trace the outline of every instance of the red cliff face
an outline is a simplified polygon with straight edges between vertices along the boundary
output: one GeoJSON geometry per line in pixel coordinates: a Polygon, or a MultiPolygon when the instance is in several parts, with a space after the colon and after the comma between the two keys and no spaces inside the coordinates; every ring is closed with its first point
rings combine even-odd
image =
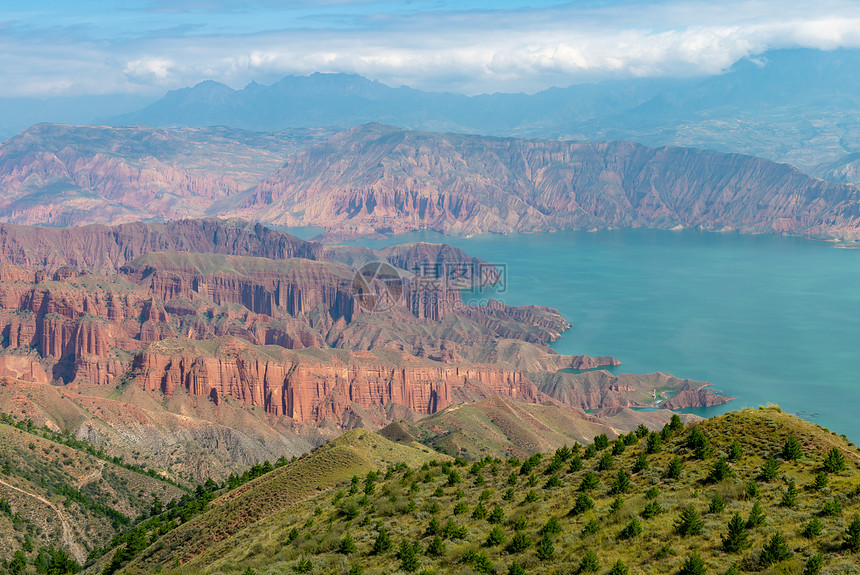
{"type": "Polygon", "coordinates": [[[446,366],[420,362],[403,357],[407,365],[395,364],[368,353],[341,355],[327,354],[324,360],[288,353],[264,356],[246,345],[232,340],[215,357],[207,356],[198,349],[184,347],[170,348],[170,342],[159,343],[136,356],[133,366],[138,382],[147,390],[172,395],[179,388],[185,388],[190,394],[218,398],[229,397],[249,405],[259,406],[272,415],[285,415],[305,423],[320,423],[327,420],[337,420],[353,404],[364,409],[380,408],[390,404],[400,406],[418,414],[430,414],[449,406],[460,388],[470,384],[520,401],[535,402],[541,397],[536,386],[519,372],[491,366],[471,365],[446,366]]]}

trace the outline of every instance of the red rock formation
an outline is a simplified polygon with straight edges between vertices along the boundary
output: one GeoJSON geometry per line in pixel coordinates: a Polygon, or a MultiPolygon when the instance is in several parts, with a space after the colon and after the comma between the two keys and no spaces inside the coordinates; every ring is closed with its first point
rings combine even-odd
{"type": "Polygon", "coordinates": [[[450,234],[464,235],[490,231],[501,233],[618,227],[694,228],[844,237],[860,236],[860,191],[855,187],[816,180],[786,165],[748,156],[680,148],[651,148],[628,142],[584,142],[524,140],[404,131],[376,124],[359,127],[290,158],[277,174],[262,182],[233,214],[265,222],[289,225],[317,225],[342,232],[365,233],[430,229],[450,234]]]}

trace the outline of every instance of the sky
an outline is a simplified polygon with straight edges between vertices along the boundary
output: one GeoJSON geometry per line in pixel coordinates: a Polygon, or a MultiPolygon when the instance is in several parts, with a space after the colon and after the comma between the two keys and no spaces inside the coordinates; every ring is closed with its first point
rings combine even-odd
{"type": "Polygon", "coordinates": [[[613,77],[688,76],[720,73],[738,59],[771,49],[801,47],[825,49],[860,46],[860,3],[855,0],[754,0],[750,1],[596,0],[561,2],[546,0],[410,0],[401,2],[369,0],[3,0],[0,7],[0,97],[41,97],[125,94],[155,96],[211,78],[238,89],[252,81],[268,85],[289,74],[305,75],[315,72],[354,72],[390,85],[460,93],[527,92],[613,77]]]}

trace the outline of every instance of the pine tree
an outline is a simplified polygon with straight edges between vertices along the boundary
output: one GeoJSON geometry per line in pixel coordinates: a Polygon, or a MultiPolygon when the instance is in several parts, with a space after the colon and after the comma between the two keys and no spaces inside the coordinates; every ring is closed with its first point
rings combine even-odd
{"type": "Polygon", "coordinates": [[[778,530],[765,545],[759,557],[759,561],[762,566],[766,567],[789,558],[791,554],[784,538],[778,530]]]}
{"type": "Polygon", "coordinates": [[[810,487],[815,490],[820,490],[826,488],[829,482],[829,479],[826,473],[820,470],[816,475],[810,487]]]}
{"type": "Polygon", "coordinates": [[[685,561],[678,575],[704,575],[707,571],[707,567],[700,555],[693,553],[685,561]]]}
{"type": "Polygon", "coordinates": [[[611,469],[614,464],[614,459],[611,453],[605,452],[598,461],[597,470],[602,472],[611,469]]]}
{"type": "Polygon", "coordinates": [[[619,532],[618,537],[620,539],[630,539],[634,537],[639,536],[642,532],[642,527],[641,523],[638,519],[634,518],[619,532]]]}
{"type": "Polygon", "coordinates": [[[486,544],[489,548],[490,547],[501,545],[505,543],[506,537],[504,531],[496,524],[490,531],[487,537],[486,544]]]}
{"type": "Polygon", "coordinates": [[[779,464],[773,456],[769,456],[762,468],[761,473],[761,477],[765,482],[770,482],[776,479],[778,475],[779,464]]]}
{"type": "Polygon", "coordinates": [[[532,543],[530,538],[525,532],[517,532],[506,547],[506,550],[510,553],[520,553],[531,547],[532,543]]]}
{"type": "Polygon", "coordinates": [[[796,437],[792,435],[786,440],[781,454],[783,458],[788,461],[795,461],[802,457],[803,455],[802,447],[796,437]]]}
{"type": "Polygon", "coordinates": [[[719,458],[715,463],[709,476],[709,482],[718,483],[723,480],[734,476],[734,469],[729,465],[725,459],[719,458]]]}
{"type": "Polygon", "coordinates": [[[656,433],[652,432],[648,434],[646,445],[646,453],[651,454],[656,453],[660,451],[662,446],[662,441],[660,435],[656,433]]]}
{"type": "Polygon", "coordinates": [[[649,468],[649,463],[647,457],[645,453],[640,453],[633,465],[633,473],[639,473],[649,468]]]}
{"type": "Polygon", "coordinates": [[[811,539],[818,536],[823,530],[823,525],[820,520],[816,517],[812,517],[806,524],[803,529],[802,534],[807,538],[811,539]]]}
{"type": "Polygon", "coordinates": [[[685,427],[681,419],[677,414],[673,414],[668,425],[670,430],[674,432],[680,431],[685,427]]]}
{"type": "Polygon", "coordinates": [[[619,470],[614,481],[613,482],[610,489],[610,494],[615,495],[627,493],[632,487],[629,476],[624,470],[619,470]]]}
{"type": "Polygon", "coordinates": [[[389,535],[385,527],[381,527],[375,540],[372,546],[372,552],[377,555],[382,554],[388,551],[392,548],[392,543],[389,535]]]}
{"type": "Polygon", "coordinates": [[[358,550],[354,540],[348,532],[340,541],[338,547],[338,552],[345,555],[354,553],[358,550]]]}
{"type": "Polygon", "coordinates": [[[599,571],[600,565],[598,557],[594,551],[589,549],[583,556],[579,565],[578,572],[582,573],[595,572],[599,571]]]}
{"type": "Polygon", "coordinates": [[[708,512],[712,514],[719,514],[724,510],[726,506],[726,502],[724,498],[717,492],[711,499],[708,512]]]}
{"type": "Polygon", "coordinates": [[[650,519],[663,512],[662,506],[658,502],[654,501],[650,501],[643,509],[639,515],[645,519],[650,519]]]}
{"type": "Polygon", "coordinates": [[[597,476],[594,472],[590,471],[583,476],[579,487],[579,491],[582,492],[590,491],[596,489],[599,484],[599,480],[597,476]]]}
{"type": "Polygon", "coordinates": [[[822,569],[824,564],[823,557],[821,553],[817,553],[811,556],[810,556],[805,565],[803,570],[802,575],[818,575],[822,569]]]}
{"type": "Polygon", "coordinates": [[[417,551],[416,546],[405,540],[401,542],[398,550],[397,557],[400,561],[400,569],[404,571],[411,572],[417,571],[420,566],[420,560],[417,551]]]}
{"type": "Polygon", "coordinates": [[[541,529],[540,532],[543,535],[554,535],[558,534],[562,532],[562,527],[558,519],[553,516],[547,521],[541,529]]]}
{"type": "Polygon", "coordinates": [[[681,513],[675,524],[675,532],[682,536],[695,535],[700,534],[704,526],[704,522],[699,515],[695,508],[691,505],[688,505],[681,513]]]}
{"type": "Polygon", "coordinates": [[[492,524],[498,524],[504,521],[505,515],[503,509],[498,505],[493,508],[493,510],[488,517],[488,522],[492,524]]]}
{"type": "Polygon", "coordinates": [[[783,493],[781,501],[781,506],[791,508],[797,505],[797,498],[798,492],[795,481],[793,479],[788,482],[788,486],[785,492],[783,493]]]}
{"type": "Polygon", "coordinates": [[[722,536],[722,549],[729,553],[738,553],[750,547],[749,536],[747,530],[746,523],[738,513],[734,513],[728,524],[728,530],[726,535],[722,536]]]}
{"type": "Polygon", "coordinates": [[[606,434],[599,434],[594,438],[593,443],[597,450],[603,450],[607,448],[609,444],[608,438],[606,434]]]}
{"type": "Polygon", "coordinates": [[[571,515],[580,515],[594,507],[594,502],[589,496],[584,493],[580,492],[576,496],[573,507],[570,512],[571,515]]]}
{"type": "Polygon", "coordinates": [[[625,564],[619,559],[616,562],[610,570],[607,575],[629,575],[629,571],[625,564]]]}
{"type": "Polygon", "coordinates": [[[582,459],[578,456],[573,456],[568,470],[570,473],[574,473],[580,471],[582,467],[582,459]]]}
{"type": "Polygon", "coordinates": [[[836,447],[833,447],[826,456],[823,465],[825,470],[830,473],[837,473],[844,470],[846,466],[846,461],[844,456],[840,450],[836,447]]]}
{"type": "Polygon", "coordinates": [[[742,450],[737,440],[733,440],[729,447],[728,454],[728,460],[732,462],[737,462],[741,459],[742,455],[742,450]]]}
{"type": "Polygon", "coordinates": [[[302,557],[298,562],[294,568],[295,573],[308,573],[312,571],[313,567],[312,562],[306,557],[302,557]]]}
{"type": "Polygon", "coordinates": [[[683,471],[684,466],[683,461],[677,456],[672,459],[667,468],[663,476],[668,479],[679,479],[683,471]]]}
{"type": "Polygon", "coordinates": [[[508,570],[507,575],[527,575],[525,570],[519,563],[515,562],[510,565],[508,570]]]}
{"type": "Polygon", "coordinates": [[[754,528],[764,524],[766,520],[766,516],[763,510],[759,501],[756,501],[753,506],[746,522],[747,528],[754,528]]]}
{"type": "Polygon", "coordinates": [[[446,550],[446,545],[443,540],[439,535],[436,535],[431,541],[428,545],[427,551],[427,555],[435,557],[439,557],[445,554],[446,550]]]}
{"type": "Polygon", "coordinates": [[[538,558],[542,561],[548,561],[552,559],[555,552],[554,545],[548,535],[544,535],[540,540],[538,544],[536,553],[538,558]]]}
{"type": "Polygon", "coordinates": [[[649,433],[650,432],[648,428],[644,423],[640,423],[636,430],[635,431],[636,436],[641,439],[642,438],[646,437],[649,433]]]}
{"type": "Polygon", "coordinates": [[[851,552],[855,552],[860,551],[860,516],[856,515],[853,518],[846,531],[843,544],[844,548],[851,552]]]}

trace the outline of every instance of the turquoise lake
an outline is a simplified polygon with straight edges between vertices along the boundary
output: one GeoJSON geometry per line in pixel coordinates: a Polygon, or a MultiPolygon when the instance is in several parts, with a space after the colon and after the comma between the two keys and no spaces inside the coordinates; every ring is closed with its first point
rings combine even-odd
{"type": "Polygon", "coordinates": [[[374,247],[414,241],[444,241],[492,263],[507,266],[507,289],[494,297],[512,305],[538,304],[557,308],[574,325],[553,347],[562,354],[612,355],[623,362],[613,372],[649,373],[659,371],[713,383],[713,389],[737,398],[723,407],[694,411],[704,416],[771,403],[860,442],[860,250],[840,249],[829,243],[794,238],[683,231],[677,232],[639,229],[592,232],[565,232],[465,238],[445,237],[432,233],[411,233],[361,244],[374,247]]]}

